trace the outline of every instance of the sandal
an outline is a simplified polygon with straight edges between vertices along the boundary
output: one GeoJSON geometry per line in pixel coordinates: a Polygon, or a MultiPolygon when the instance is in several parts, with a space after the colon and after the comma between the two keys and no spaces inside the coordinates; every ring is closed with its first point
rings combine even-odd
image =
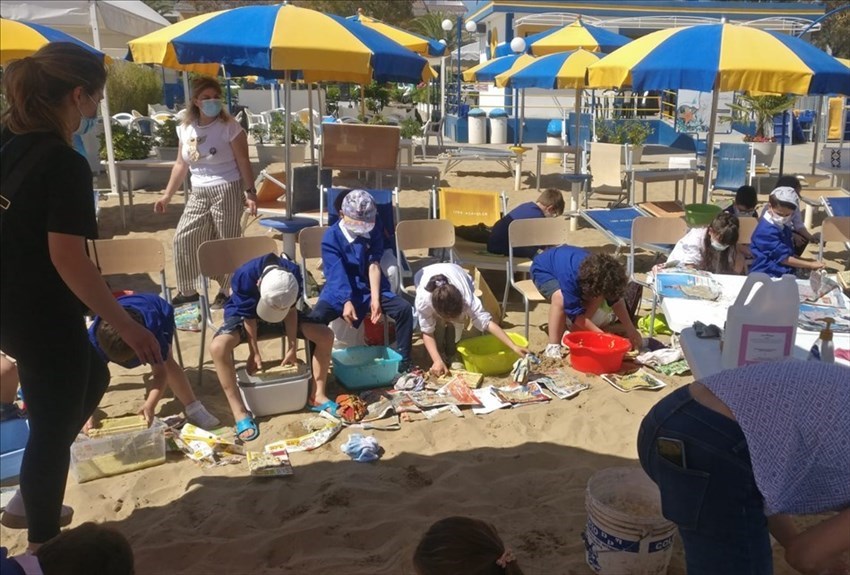
{"type": "Polygon", "coordinates": [[[313,412],[320,413],[326,411],[332,416],[336,416],[339,408],[338,404],[332,400],[328,400],[320,404],[310,405],[309,409],[313,412]]]}
{"type": "Polygon", "coordinates": [[[260,434],[259,428],[252,414],[250,412],[248,416],[236,422],[236,434],[239,439],[244,442],[248,442],[256,440],[260,434]],[[248,437],[243,437],[242,434],[249,431],[253,433],[248,437]]]}

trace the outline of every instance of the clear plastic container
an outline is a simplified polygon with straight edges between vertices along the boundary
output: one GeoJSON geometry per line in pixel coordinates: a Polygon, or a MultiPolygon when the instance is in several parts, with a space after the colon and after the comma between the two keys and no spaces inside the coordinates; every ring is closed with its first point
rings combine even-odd
{"type": "Polygon", "coordinates": [[[96,479],[125,473],[165,463],[165,442],[164,431],[167,426],[159,420],[155,420],[153,424],[145,430],[111,435],[100,438],[78,439],[71,447],[71,467],[79,483],[83,483],[96,479]]]}

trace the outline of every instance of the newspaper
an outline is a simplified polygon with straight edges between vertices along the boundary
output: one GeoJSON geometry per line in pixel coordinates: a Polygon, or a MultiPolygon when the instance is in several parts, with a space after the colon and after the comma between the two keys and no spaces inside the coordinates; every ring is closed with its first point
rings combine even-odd
{"type": "Polygon", "coordinates": [[[655,390],[663,388],[666,384],[642,368],[630,374],[625,375],[617,374],[605,374],[601,376],[603,380],[607,382],[620,391],[627,393],[637,389],[642,389],[655,390]]]}
{"type": "Polygon", "coordinates": [[[475,415],[485,415],[502,408],[509,407],[511,406],[510,402],[502,401],[493,391],[493,387],[489,386],[487,387],[473,390],[473,393],[483,406],[481,407],[474,407],[472,410],[475,415]]]}
{"type": "Polygon", "coordinates": [[[833,279],[820,275],[816,276],[814,271],[811,277],[809,283],[802,281],[797,281],[801,304],[808,304],[828,307],[843,308],[847,308],[847,299],[842,293],[839,285],[833,279]]]}
{"type": "Polygon", "coordinates": [[[691,271],[675,270],[660,270],[655,276],[655,292],[662,297],[709,300],[716,301],[722,295],[722,285],[716,281],[710,273],[695,270],[691,271]]]}
{"type": "Polygon", "coordinates": [[[257,477],[265,477],[288,476],[293,475],[293,469],[286,448],[280,447],[272,447],[280,444],[278,443],[266,445],[263,452],[258,452],[248,451],[247,458],[250,474],[257,477]]]}
{"type": "Polygon", "coordinates": [[[509,403],[514,406],[523,405],[533,403],[550,401],[550,398],[543,393],[539,385],[533,381],[525,385],[516,385],[500,387],[493,387],[493,393],[503,402],[509,403]]]}
{"type": "Polygon", "coordinates": [[[443,387],[437,394],[450,396],[455,399],[455,405],[481,406],[481,404],[473,392],[467,385],[464,379],[460,377],[456,377],[443,387]]]}
{"type": "Polygon", "coordinates": [[[798,328],[806,331],[819,332],[826,327],[826,323],[820,320],[827,318],[833,318],[833,323],[830,329],[835,333],[850,333],[850,310],[833,307],[828,307],[808,303],[800,305],[800,313],[798,321],[798,328]]]}
{"type": "Polygon", "coordinates": [[[423,411],[423,415],[429,420],[433,419],[440,414],[444,412],[448,412],[457,417],[464,418],[463,413],[457,405],[445,405],[440,407],[423,411]]]}
{"type": "Polygon", "coordinates": [[[549,376],[540,376],[533,380],[534,384],[541,385],[559,399],[568,399],[577,396],[580,392],[590,388],[589,384],[580,382],[579,380],[571,376],[567,376],[556,378],[549,376]]]}
{"type": "Polygon", "coordinates": [[[312,451],[330,441],[343,427],[343,421],[323,412],[317,416],[308,418],[300,422],[307,434],[291,438],[287,438],[266,445],[266,450],[282,450],[290,452],[312,451]]]}
{"type": "Polygon", "coordinates": [[[476,389],[480,387],[484,378],[483,374],[461,370],[452,370],[451,372],[436,379],[437,384],[441,387],[445,385],[454,379],[460,377],[469,388],[476,389]]]}
{"type": "Polygon", "coordinates": [[[451,395],[443,395],[436,392],[425,390],[427,391],[411,392],[404,392],[416,406],[423,410],[446,405],[457,404],[457,400],[451,395]]]}
{"type": "Polygon", "coordinates": [[[217,465],[229,456],[244,456],[246,452],[244,447],[233,442],[224,437],[205,430],[187,422],[172,438],[176,446],[192,460],[206,466],[217,465]]]}

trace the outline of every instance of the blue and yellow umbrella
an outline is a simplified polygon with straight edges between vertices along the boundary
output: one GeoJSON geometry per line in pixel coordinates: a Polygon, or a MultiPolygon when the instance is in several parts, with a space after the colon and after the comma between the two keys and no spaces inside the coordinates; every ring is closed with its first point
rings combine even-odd
{"type": "MultiPolygon", "coordinates": [[[[525,37],[527,51],[535,56],[539,56],[561,52],[582,49],[593,52],[602,52],[609,53],[629,43],[632,39],[596,26],[584,24],[579,17],[575,22],[565,26],[551,29],[525,37]]],[[[511,49],[509,44],[501,44],[496,51],[497,56],[509,54],[511,49]]]]}
{"type": "Polygon", "coordinates": [[[425,37],[390,25],[378,20],[365,15],[362,9],[359,9],[357,15],[346,18],[351,21],[357,22],[378,32],[384,36],[416,53],[426,57],[436,57],[443,56],[446,51],[446,45],[436,40],[425,37]]]}
{"type": "Polygon", "coordinates": [[[463,80],[467,82],[494,82],[496,77],[501,74],[511,71],[515,72],[522,69],[536,59],[526,54],[512,54],[483,62],[466,70],[462,74],[463,80]]]}
{"type": "Polygon", "coordinates": [[[112,60],[107,56],[93,47],[65,33],[43,25],[26,22],[0,18],[0,65],[4,65],[10,61],[23,58],[31,55],[47,44],[53,42],[66,42],[78,45],[98,56],[103,58],[106,63],[112,60]]]}

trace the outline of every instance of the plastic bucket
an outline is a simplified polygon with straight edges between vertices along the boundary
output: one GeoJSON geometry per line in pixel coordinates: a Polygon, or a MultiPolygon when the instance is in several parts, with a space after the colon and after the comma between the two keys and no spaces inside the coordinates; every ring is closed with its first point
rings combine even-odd
{"type": "MultiPolygon", "coordinates": [[[[457,351],[460,355],[467,371],[489,375],[502,375],[511,371],[513,364],[519,357],[503,343],[493,335],[488,334],[463,340],[457,345],[457,351]]],[[[507,332],[509,338],[517,345],[521,347],[527,346],[528,342],[522,335],[512,332],[507,332]]]]}
{"type": "Polygon", "coordinates": [[[705,227],[709,225],[713,219],[722,209],[720,206],[713,204],[701,204],[690,204],[685,206],[685,218],[686,222],[689,227],[705,227]]]}
{"type": "Polygon", "coordinates": [[[582,536],[585,542],[586,560],[591,569],[601,575],[662,575],[667,572],[676,532],[676,526],[661,515],[660,495],[656,486],[639,467],[613,467],[596,472],[589,480],[586,491],[587,525],[582,536]]]}
{"type": "Polygon", "coordinates": [[[566,332],[562,338],[562,344],[570,349],[570,362],[572,367],[580,372],[600,375],[608,373],[614,373],[620,370],[625,353],[631,349],[631,343],[625,338],[611,334],[585,331],[566,332]]]}

